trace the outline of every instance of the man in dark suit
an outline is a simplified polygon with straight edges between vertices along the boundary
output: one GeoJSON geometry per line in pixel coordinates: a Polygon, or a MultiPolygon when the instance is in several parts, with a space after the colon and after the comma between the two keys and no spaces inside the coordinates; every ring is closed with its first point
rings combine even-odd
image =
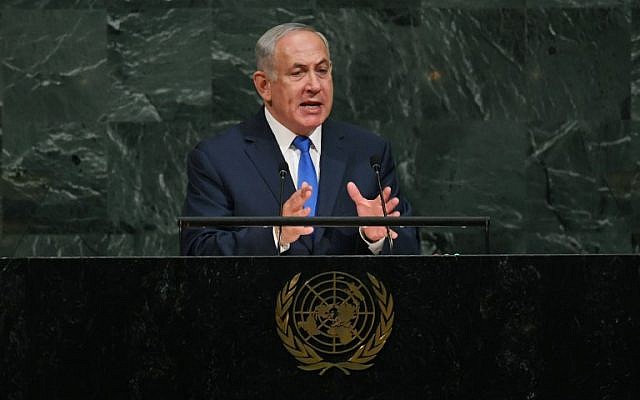
{"type": "MultiPolygon", "coordinates": [[[[256,48],[257,70],[252,77],[255,87],[265,104],[253,118],[220,135],[201,141],[189,155],[187,166],[189,180],[184,208],[185,216],[279,216],[280,169],[286,161],[290,171],[286,178],[283,216],[383,216],[375,173],[369,164],[372,157],[380,159],[383,196],[389,216],[410,215],[410,207],[407,201],[400,198],[394,163],[388,142],[382,138],[355,126],[327,120],[331,110],[333,98],[332,67],[326,38],[309,26],[291,23],[277,26],[266,32],[258,41],[256,48]]],[[[212,228],[186,229],[181,239],[181,253],[186,255],[361,254],[384,254],[390,252],[385,240],[388,231],[383,227],[340,228],[301,227],[276,228],[249,227],[232,229],[212,228]]],[[[394,241],[393,254],[419,254],[420,250],[417,228],[399,228],[389,232],[394,241]]]]}

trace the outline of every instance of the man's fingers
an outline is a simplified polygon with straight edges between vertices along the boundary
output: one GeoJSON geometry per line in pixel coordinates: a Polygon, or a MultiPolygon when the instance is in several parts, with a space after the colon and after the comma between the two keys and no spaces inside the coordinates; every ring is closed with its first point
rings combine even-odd
{"type": "Polygon", "coordinates": [[[305,182],[301,187],[301,188],[294,192],[284,204],[283,207],[283,216],[292,216],[302,210],[306,201],[311,197],[312,193],[312,187],[305,182]]]}
{"type": "MultiPolygon", "coordinates": [[[[298,240],[300,236],[304,235],[308,235],[314,232],[314,227],[304,226],[287,226],[282,228],[282,243],[289,244],[294,242],[298,240]]],[[[309,215],[312,209],[308,207],[302,207],[302,203],[297,210],[287,210],[284,216],[301,217],[305,217],[309,215]]],[[[295,199],[292,199],[291,203],[295,203],[295,199]]],[[[301,188],[302,191],[305,188],[301,188]]]]}
{"type": "Polygon", "coordinates": [[[313,189],[311,185],[310,185],[305,181],[303,181],[301,187],[298,189],[302,192],[304,192],[309,191],[309,192],[313,189]]]}
{"type": "MultiPolygon", "coordinates": [[[[357,203],[368,200],[368,199],[364,198],[356,185],[352,182],[348,182],[347,187],[347,191],[353,201],[357,203]]],[[[390,201],[390,197],[392,192],[391,187],[388,186],[383,189],[382,196],[385,202],[386,203],[390,201]]],[[[379,202],[379,196],[378,196],[372,200],[379,202]]]]}
{"type": "MultiPolygon", "coordinates": [[[[374,227],[368,226],[370,227],[362,227],[365,235],[370,241],[374,242],[379,240],[387,236],[387,232],[385,227],[374,227]]],[[[396,239],[398,237],[398,233],[391,229],[390,228],[389,233],[392,239],[396,239]]]]}
{"type": "Polygon", "coordinates": [[[313,233],[314,228],[313,227],[305,226],[286,226],[288,227],[283,227],[283,233],[286,232],[291,236],[295,236],[296,241],[298,237],[302,235],[307,235],[313,233]]]}
{"type": "Polygon", "coordinates": [[[293,213],[294,215],[291,216],[301,217],[305,217],[309,215],[311,211],[311,208],[309,207],[304,207],[299,210],[293,213]]]}
{"type": "Polygon", "coordinates": [[[299,207],[303,207],[305,202],[312,196],[312,192],[313,188],[308,184],[304,181],[301,187],[297,192],[299,192],[298,201],[299,203],[299,207]]]}
{"type": "Polygon", "coordinates": [[[314,229],[313,227],[299,227],[300,229],[300,235],[308,235],[313,233],[314,229]]]}
{"type": "Polygon", "coordinates": [[[383,194],[383,198],[386,204],[387,201],[388,203],[391,193],[391,187],[388,186],[384,188],[382,194],[383,194]]]}
{"type": "Polygon", "coordinates": [[[304,235],[308,235],[313,233],[313,227],[295,226],[282,227],[282,243],[286,244],[290,244],[298,240],[300,236],[304,235]]]}
{"type": "MultiPolygon", "coordinates": [[[[307,226],[293,226],[295,227],[291,227],[295,229],[299,232],[299,235],[307,235],[312,233],[314,229],[313,227],[307,226]]],[[[308,207],[304,207],[303,209],[298,212],[296,216],[303,217],[307,217],[310,213],[312,208],[308,207]]]]}
{"type": "MultiPolygon", "coordinates": [[[[397,232],[393,231],[395,230],[390,229],[389,232],[390,235],[392,239],[396,239],[398,236],[397,232]]],[[[380,232],[381,236],[386,237],[387,234],[386,229],[385,227],[381,227],[381,231],[380,232]]]]}
{"type": "MultiPolygon", "coordinates": [[[[303,182],[299,189],[295,191],[283,205],[283,216],[294,217],[306,217],[311,213],[311,208],[304,206],[305,202],[311,197],[313,188],[307,183],[303,182]]],[[[282,232],[281,243],[286,244],[290,244],[298,240],[300,236],[312,234],[315,228],[308,226],[287,226],[282,228],[282,232]]]]}
{"type": "Polygon", "coordinates": [[[357,204],[365,200],[358,188],[353,182],[348,182],[347,185],[347,191],[351,199],[357,204]]]}
{"type": "Polygon", "coordinates": [[[389,213],[395,209],[399,204],[400,202],[398,198],[396,196],[388,201],[385,204],[387,212],[389,213]]]}

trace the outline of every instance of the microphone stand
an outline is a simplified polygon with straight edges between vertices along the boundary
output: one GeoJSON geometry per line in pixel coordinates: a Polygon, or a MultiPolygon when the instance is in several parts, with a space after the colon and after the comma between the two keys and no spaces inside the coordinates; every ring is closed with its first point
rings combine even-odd
{"type": "MultiPolygon", "coordinates": [[[[387,218],[387,211],[385,202],[383,198],[383,190],[381,185],[380,172],[381,169],[379,156],[372,156],[370,160],[371,167],[373,168],[376,175],[379,194],[381,204],[383,213],[383,217],[387,218]]],[[[391,236],[389,226],[385,224],[386,232],[386,236],[388,240],[389,245],[390,255],[393,255],[393,240],[391,236]]]]}
{"type": "MultiPolygon", "coordinates": [[[[288,164],[284,161],[282,161],[279,166],[280,183],[279,202],[279,216],[282,217],[283,215],[283,195],[285,179],[288,173],[288,164]]],[[[282,225],[278,226],[277,245],[277,255],[281,255],[281,243],[282,229],[282,225]]]]}

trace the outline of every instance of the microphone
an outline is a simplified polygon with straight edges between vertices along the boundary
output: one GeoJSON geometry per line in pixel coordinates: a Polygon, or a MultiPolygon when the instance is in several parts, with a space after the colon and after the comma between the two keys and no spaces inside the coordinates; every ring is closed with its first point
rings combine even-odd
{"type": "MultiPolygon", "coordinates": [[[[282,217],[283,215],[283,195],[285,180],[286,177],[289,173],[289,169],[288,165],[286,161],[282,160],[279,165],[280,186],[279,199],[279,216],[282,217]]],[[[281,254],[280,250],[281,246],[282,226],[278,226],[277,250],[277,255],[281,254]]]]}
{"type": "MultiPolygon", "coordinates": [[[[385,202],[383,198],[383,192],[381,184],[380,174],[381,168],[381,159],[379,155],[374,155],[370,157],[370,165],[373,169],[376,175],[379,193],[383,214],[384,217],[387,217],[387,213],[386,206],[385,202]]],[[[385,226],[387,235],[386,234],[389,244],[389,248],[391,256],[393,253],[393,241],[391,237],[390,232],[389,226],[385,226]]]]}

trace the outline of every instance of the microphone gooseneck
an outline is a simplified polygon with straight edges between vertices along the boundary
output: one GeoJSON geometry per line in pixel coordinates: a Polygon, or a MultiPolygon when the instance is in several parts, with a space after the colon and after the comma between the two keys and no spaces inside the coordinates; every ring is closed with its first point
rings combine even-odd
{"type": "MultiPolygon", "coordinates": [[[[287,163],[284,160],[279,163],[280,188],[279,195],[279,216],[282,217],[283,215],[283,197],[284,185],[286,177],[289,173],[289,168],[287,163]]],[[[282,230],[282,226],[278,226],[277,249],[277,255],[280,255],[282,230]]]]}
{"type": "MultiPolygon", "coordinates": [[[[376,175],[377,182],[379,193],[380,200],[384,217],[387,217],[387,211],[385,202],[383,196],[383,190],[381,184],[380,172],[381,170],[381,159],[379,155],[374,155],[370,157],[370,164],[376,175]]],[[[386,236],[388,240],[390,253],[392,256],[393,252],[393,241],[391,237],[389,226],[385,226],[386,230],[386,236]]]]}

